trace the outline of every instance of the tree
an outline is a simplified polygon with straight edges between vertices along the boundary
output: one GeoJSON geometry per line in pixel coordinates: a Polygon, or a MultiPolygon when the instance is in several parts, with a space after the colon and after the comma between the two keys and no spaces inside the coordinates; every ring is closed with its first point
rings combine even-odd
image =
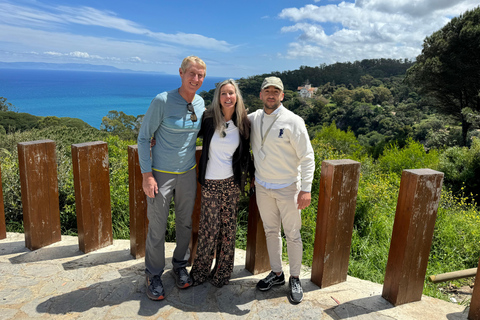
{"type": "Polygon", "coordinates": [[[24,131],[29,130],[33,128],[38,128],[38,120],[40,117],[25,113],[19,113],[11,111],[4,111],[0,113],[0,125],[3,126],[7,133],[18,131],[24,131]]]}
{"type": "Polygon", "coordinates": [[[362,86],[366,87],[370,87],[372,82],[374,79],[371,75],[367,74],[367,75],[360,77],[360,82],[362,86]]]}
{"type": "Polygon", "coordinates": [[[110,110],[107,115],[102,118],[102,122],[99,130],[110,132],[116,135],[125,140],[132,139],[130,140],[135,140],[138,133],[139,124],[138,126],[137,120],[141,118],[141,116],[136,117],[132,115],[127,115],[122,111],[110,110]]]}
{"type": "Polygon", "coordinates": [[[366,88],[361,87],[356,89],[353,92],[353,100],[355,101],[367,103],[371,103],[374,99],[374,95],[370,89],[366,89],[366,88]]]}
{"type": "Polygon", "coordinates": [[[386,103],[390,103],[393,101],[393,97],[392,93],[388,88],[382,87],[372,87],[371,90],[374,95],[374,98],[373,103],[375,104],[382,105],[385,101],[386,103]]]}
{"type": "Polygon", "coordinates": [[[464,108],[469,108],[474,111],[480,111],[480,7],[466,12],[462,15],[453,19],[441,29],[425,39],[422,52],[417,58],[416,64],[407,70],[407,81],[418,87],[421,93],[426,93],[435,99],[437,108],[440,112],[454,116],[462,125],[462,144],[466,145],[467,134],[472,125],[465,116],[464,108]]]}
{"type": "Polygon", "coordinates": [[[345,106],[351,104],[352,101],[353,91],[347,89],[343,87],[341,87],[334,92],[332,96],[332,101],[338,105],[339,106],[345,106]]]}
{"type": "Polygon", "coordinates": [[[14,111],[15,108],[11,103],[7,102],[7,99],[3,97],[0,97],[0,111],[14,111]]]}

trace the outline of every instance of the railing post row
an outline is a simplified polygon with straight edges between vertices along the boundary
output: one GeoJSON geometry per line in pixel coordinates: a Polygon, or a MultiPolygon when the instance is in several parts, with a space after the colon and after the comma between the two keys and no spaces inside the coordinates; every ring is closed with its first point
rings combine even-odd
{"type": "MultiPolygon", "coordinates": [[[[429,169],[403,170],[400,187],[382,296],[395,306],[421,299],[443,180],[443,173],[429,169]]],[[[345,281],[347,276],[361,163],[347,159],[322,162],[311,280],[322,288],[345,281]]],[[[55,142],[51,140],[18,143],[18,152],[26,247],[35,250],[61,240],[60,221],[55,142]]],[[[72,145],[72,156],[79,244],[80,250],[87,253],[112,244],[113,240],[110,193],[108,150],[107,143],[99,141],[72,145]]],[[[146,197],[143,191],[137,146],[128,146],[131,253],[136,259],[144,256],[148,226],[146,197]]],[[[255,275],[270,269],[264,230],[258,210],[255,193],[250,197],[245,268],[255,275]]],[[[197,246],[201,203],[201,186],[197,183],[197,192],[194,210],[192,214],[192,230],[190,263],[194,261],[197,246]]],[[[480,319],[480,304],[479,275],[477,271],[477,281],[471,303],[469,319],[480,319]]],[[[0,187],[0,240],[6,237],[3,191],[0,187]]],[[[198,164],[202,148],[197,146],[196,159],[198,164]]]]}

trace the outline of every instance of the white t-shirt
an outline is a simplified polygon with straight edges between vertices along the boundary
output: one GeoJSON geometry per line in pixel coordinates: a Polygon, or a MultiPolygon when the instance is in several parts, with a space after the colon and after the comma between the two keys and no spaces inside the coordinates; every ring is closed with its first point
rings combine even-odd
{"type": "Polygon", "coordinates": [[[240,137],[238,128],[235,125],[232,120],[227,122],[227,127],[222,130],[216,130],[210,143],[205,179],[214,180],[226,179],[234,175],[233,171],[232,162],[233,154],[238,147],[240,142],[240,137]],[[225,137],[223,137],[223,131],[226,133],[225,137]]]}

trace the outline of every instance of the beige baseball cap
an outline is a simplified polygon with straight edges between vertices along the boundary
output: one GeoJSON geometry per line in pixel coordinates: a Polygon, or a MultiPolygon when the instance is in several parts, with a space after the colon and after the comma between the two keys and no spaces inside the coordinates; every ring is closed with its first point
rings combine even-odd
{"type": "Polygon", "coordinates": [[[267,87],[272,86],[273,86],[283,91],[284,89],[283,83],[281,79],[277,77],[273,76],[265,78],[261,86],[261,90],[262,90],[267,87]]]}

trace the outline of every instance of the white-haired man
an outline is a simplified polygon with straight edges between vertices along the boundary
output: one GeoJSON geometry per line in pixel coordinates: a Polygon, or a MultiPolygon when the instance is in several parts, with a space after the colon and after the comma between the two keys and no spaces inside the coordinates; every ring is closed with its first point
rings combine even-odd
{"type": "Polygon", "coordinates": [[[177,287],[183,289],[193,285],[186,268],[189,256],[189,243],[191,236],[191,218],[194,206],[196,194],[196,164],[195,155],[197,134],[200,128],[201,118],[205,109],[204,101],[196,92],[202,85],[206,72],[206,65],[201,59],[195,56],[189,56],[184,59],[179,71],[182,82],[180,88],[161,93],[153,99],[144,117],[138,138],[138,151],[141,170],[143,177],[143,189],[147,197],[147,214],[149,222],[145,254],[145,264],[147,295],[151,300],[162,300],[166,297],[161,279],[165,266],[165,236],[170,203],[173,196],[175,204],[175,217],[177,246],[174,251],[172,261],[177,287]],[[150,149],[150,140],[153,135],[156,144],[150,149]]]}

